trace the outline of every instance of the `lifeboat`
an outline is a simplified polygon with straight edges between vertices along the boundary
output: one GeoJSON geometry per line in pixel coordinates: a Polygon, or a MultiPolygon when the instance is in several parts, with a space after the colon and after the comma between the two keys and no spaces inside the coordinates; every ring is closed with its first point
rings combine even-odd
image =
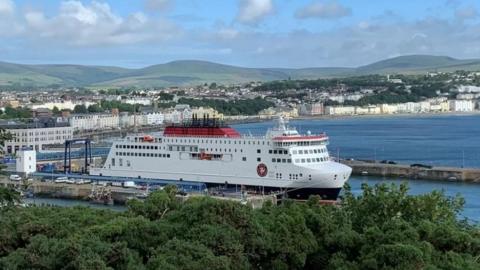
{"type": "Polygon", "coordinates": [[[145,135],[143,138],[143,141],[146,142],[152,142],[154,141],[154,137],[149,135],[145,135]]]}
{"type": "Polygon", "coordinates": [[[200,155],[200,159],[203,160],[211,160],[212,158],[211,154],[208,154],[204,152],[203,151],[200,155]]]}

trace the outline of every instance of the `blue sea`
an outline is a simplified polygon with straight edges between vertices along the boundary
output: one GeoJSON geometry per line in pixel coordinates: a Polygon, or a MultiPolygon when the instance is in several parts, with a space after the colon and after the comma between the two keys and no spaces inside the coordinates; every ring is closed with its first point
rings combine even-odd
{"type": "MultiPolygon", "coordinates": [[[[302,133],[309,131],[313,133],[326,132],[330,139],[329,148],[331,155],[347,158],[377,160],[391,160],[401,163],[419,163],[460,167],[471,167],[480,168],[480,115],[419,115],[413,116],[377,117],[364,117],[291,121],[289,126],[294,126],[302,133]]],[[[480,183],[462,183],[380,178],[368,176],[370,177],[352,177],[349,181],[355,194],[361,192],[360,186],[364,182],[371,184],[383,182],[392,182],[399,183],[406,180],[409,184],[411,194],[420,194],[436,190],[442,190],[449,196],[462,195],[466,201],[465,208],[460,217],[465,217],[480,223],[480,183]]],[[[234,125],[241,133],[248,134],[262,135],[275,123],[269,122],[255,123],[234,125]]]]}
{"type": "MultiPolygon", "coordinates": [[[[330,139],[329,151],[332,155],[347,158],[378,160],[391,160],[401,163],[420,163],[461,167],[473,167],[480,168],[480,115],[452,115],[424,116],[420,115],[404,117],[400,116],[390,117],[366,117],[327,119],[290,121],[290,126],[294,126],[302,133],[309,131],[313,133],[326,132],[330,139]]],[[[274,122],[261,122],[263,123],[243,124],[233,126],[243,134],[264,134],[266,130],[272,126],[274,122]]]]}

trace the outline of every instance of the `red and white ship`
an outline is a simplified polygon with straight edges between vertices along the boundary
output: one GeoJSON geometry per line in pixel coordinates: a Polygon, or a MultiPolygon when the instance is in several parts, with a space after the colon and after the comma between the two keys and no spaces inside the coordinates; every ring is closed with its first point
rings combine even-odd
{"type": "Polygon", "coordinates": [[[327,150],[328,138],[325,134],[312,135],[312,134],[301,135],[293,128],[289,128],[283,118],[279,118],[277,126],[267,131],[265,137],[242,135],[231,127],[221,124],[215,119],[202,118],[198,119],[194,117],[189,123],[167,126],[161,136],[140,135],[128,136],[114,143],[103,167],[90,169],[91,175],[198,182],[205,183],[207,187],[226,186],[234,186],[260,190],[266,193],[278,192],[296,199],[306,199],[311,195],[319,195],[324,199],[335,200],[351,173],[351,167],[332,161],[327,150]]]}

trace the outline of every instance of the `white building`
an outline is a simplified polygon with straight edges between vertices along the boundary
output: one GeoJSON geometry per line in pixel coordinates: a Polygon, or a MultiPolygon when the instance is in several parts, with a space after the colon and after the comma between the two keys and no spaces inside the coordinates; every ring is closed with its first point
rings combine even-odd
{"type": "Polygon", "coordinates": [[[325,109],[325,114],[330,115],[351,115],[355,114],[355,107],[351,106],[326,106],[325,109]]]}
{"type": "Polygon", "coordinates": [[[33,150],[21,150],[17,152],[16,165],[16,172],[21,173],[27,175],[36,171],[36,152],[33,150]]]}
{"type": "Polygon", "coordinates": [[[75,132],[82,131],[94,130],[111,129],[115,129],[119,128],[120,124],[118,115],[110,114],[82,114],[80,115],[72,115],[69,120],[70,124],[75,132]]]}
{"type": "Polygon", "coordinates": [[[125,100],[124,99],[123,103],[132,104],[132,105],[136,104],[140,104],[146,106],[150,106],[152,104],[152,100],[149,98],[133,98],[125,100]]]}
{"type": "Polygon", "coordinates": [[[149,125],[159,125],[163,124],[164,120],[164,116],[163,113],[157,113],[153,112],[155,113],[149,113],[144,115],[144,116],[146,120],[146,124],[149,125]]]}
{"type": "Polygon", "coordinates": [[[59,101],[57,102],[50,102],[39,104],[34,104],[30,106],[31,109],[46,108],[50,110],[53,110],[55,106],[56,107],[60,110],[71,110],[73,111],[75,106],[78,105],[84,105],[87,107],[96,103],[92,102],[83,102],[75,103],[71,101],[59,101]]]}
{"type": "Polygon", "coordinates": [[[475,109],[475,105],[473,101],[471,100],[450,100],[449,103],[449,107],[450,111],[457,112],[471,112],[475,109]]]}
{"type": "Polygon", "coordinates": [[[460,93],[480,93],[480,88],[479,86],[465,85],[461,85],[457,87],[456,91],[460,93]]]}
{"type": "Polygon", "coordinates": [[[383,104],[380,106],[380,110],[382,114],[393,114],[398,112],[398,104],[383,104]]]}
{"type": "Polygon", "coordinates": [[[315,115],[319,115],[324,114],[324,108],[323,103],[312,103],[310,104],[302,104],[300,107],[300,111],[298,112],[302,115],[308,115],[312,116],[315,115]]]}
{"type": "Polygon", "coordinates": [[[14,136],[13,140],[6,141],[3,148],[5,153],[10,154],[14,154],[18,151],[24,149],[31,149],[37,151],[42,151],[45,145],[58,144],[63,144],[65,140],[72,139],[73,131],[72,127],[66,122],[59,123],[52,119],[43,119],[25,123],[15,122],[11,122],[0,124],[0,128],[4,128],[14,136]]]}

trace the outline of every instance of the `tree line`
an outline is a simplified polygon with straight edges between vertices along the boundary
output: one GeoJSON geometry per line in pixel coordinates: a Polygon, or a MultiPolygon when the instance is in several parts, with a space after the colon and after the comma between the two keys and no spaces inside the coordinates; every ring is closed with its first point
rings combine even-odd
{"type": "Polygon", "coordinates": [[[44,206],[18,207],[7,202],[17,197],[8,195],[4,188],[0,188],[0,269],[7,269],[450,269],[480,269],[480,234],[479,227],[457,217],[464,203],[460,197],[446,197],[442,192],[436,191],[422,195],[408,195],[408,185],[381,184],[374,186],[362,185],[362,194],[355,196],[347,186],[341,206],[321,205],[318,197],[311,197],[305,204],[288,200],[279,205],[266,204],[262,209],[255,209],[235,202],[202,197],[191,198],[182,203],[175,197],[176,191],[173,186],[151,193],[145,201],[129,200],[127,212],[119,212],[81,207],[66,207],[44,206]]]}
{"type": "Polygon", "coordinates": [[[229,101],[214,99],[202,99],[180,98],[178,102],[180,104],[187,104],[194,107],[210,107],[226,115],[254,115],[258,114],[262,110],[273,106],[275,105],[271,102],[259,97],[252,99],[235,100],[229,101]]]}

